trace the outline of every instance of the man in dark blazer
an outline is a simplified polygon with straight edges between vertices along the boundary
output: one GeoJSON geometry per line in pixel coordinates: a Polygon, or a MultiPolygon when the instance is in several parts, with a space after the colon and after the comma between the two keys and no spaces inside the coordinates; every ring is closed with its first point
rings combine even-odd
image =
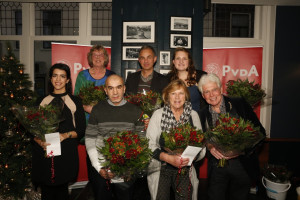
{"type": "Polygon", "coordinates": [[[156,62],[157,58],[155,51],[151,46],[146,45],[141,48],[139,52],[139,63],[142,69],[139,71],[128,75],[128,76],[126,80],[126,94],[130,94],[145,93],[150,90],[157,92],[161,94],[164,88],[168,83],[168,82],[167,78],[163,75],[155,71],[154,70],[154,66],[156,62]]]}
{"type": "MultiPolygon", "coordinates": [[[[207,144],[208,170],[208,182],[209,180],[208,192],[209,200],[225,200],[227,198],[231,200],[247,200],[251,186],[259,180],[259,163],[256,149],[258,145],[256,145],[252,148],[247,150],[244,155],[242,155],[231,157],[226,157],[211,144],[207,144]],[[223,167],[217,167],[218,159],[226,158],[228,164],[223,167]]],[[[203,131],[215,127],[219,114],[229,113],[233,117],[240,117],[253,123],[255,127],[260,127],[260,131],[265,135],[265,130],[256,115],[253,111],[251,106],[242,98],[230,98],[222,95],[222,86],[219,78],[214,74],[206,74],[201,77],[198,87],[202,94],[208,105],[200,110],[199,115],[201,120],[203,131]]]]}

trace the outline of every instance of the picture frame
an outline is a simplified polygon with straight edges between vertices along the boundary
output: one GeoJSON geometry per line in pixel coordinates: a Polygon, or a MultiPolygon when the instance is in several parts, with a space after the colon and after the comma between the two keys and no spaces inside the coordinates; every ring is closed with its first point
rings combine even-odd
{"type": "Polygon", "coordinates": [[[173,31],[191,31],[192,29],[192,18],[190,17],[171,17],[170,24],[170,30],[173,31]]]}
{"type": "Polygon", "coordinates": [[[170,48],[184,47],[185,48],[190,49],[191,47],[191,35],[187,34],[170,34],[170,48]]]}
{"type": "Polygon", "coordinates": [[[160,51],[160,65],[170,65],[170,51],[160,51]]]}
{"type": "Polygon", "coordinates": [[[128,75],[132,73],[135,73],[136,71],[136,69],[125,69],[125,80],[126,80],[128,75]]]}
{"type": "Polygon", "coordinates": [[[171,70],[172,69],[160,69],[160,71],[159,72],[163,75],[167,75],[171,70]]]}
{"type": "Polygon", "coordinates": [[[140,21],[136,21],[132,22],[123,22],[123,43],[154,43],[155,41],[155,22],[153,21],[144,21],[138,22],[140,21]]]}
{"type": "Polygon", "coordinates": [[[122,60],[138,60],[139,52],[139,51],[141,48],[141,46],[123,46],[122,49],[122,60]]]}

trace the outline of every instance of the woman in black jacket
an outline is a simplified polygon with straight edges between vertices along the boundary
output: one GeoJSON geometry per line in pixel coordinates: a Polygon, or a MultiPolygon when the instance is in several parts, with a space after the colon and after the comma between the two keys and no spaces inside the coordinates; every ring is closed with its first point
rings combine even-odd
{"type": "Polygon", "coordinates": [[[80,99],[72,95],[72,86],[69,67],[67,65],[58,63],[60,64],[55,64],[50,68],[49,77],[49,90],[50,94],[42,99],[43,100],[36,102],[41,106],[47,105],[49,104],[59,106],[62,110],[62,115],[63,121],[60,122],[57,132],[60,134],[61,150],[61,155],[52,158],[46,157],[46,147],[50,144],[43,141],[36,137],[34,138],[33,147],[32,176],[33,182],[41,187],[42,200],[65,200],[69,198],[68,187],[70,182],[75,181],[78,173],[79,163],[77,147],[78,141],[84,136],[86,125],[83,107],[80,99]]]}

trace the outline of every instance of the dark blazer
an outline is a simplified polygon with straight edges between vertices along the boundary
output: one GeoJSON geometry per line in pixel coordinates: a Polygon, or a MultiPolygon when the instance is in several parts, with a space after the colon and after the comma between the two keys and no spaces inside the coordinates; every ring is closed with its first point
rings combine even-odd
{"type": "MultiPolygon", "coordinates": [[[[126,85],[126,94],[136,94],[138,90],[138,85],[140,80],[141,72],[142,71],[137,71],[139,72],[132,73],[128,75],[125,85],[126,85]]],[[[155,71],[154,70],[153,78],[151,84],[151,90],[159,93],[162,94],[162,90],[168,85],[168,79],[163,75],[155,71]]]]}
{"type": "MultiPolygon", "coordinates": [[[[259,126],[262,134],[266,135],[264,127],[261,124],[259,120],[253,110],[251,106],[242,98],[231,98],[224,96],[226,110],[231,116],[236,117],[242,117],[243,119],[251,121],[255,126],[259,126]]],[[[243,166],[252,180],[258,180],[260,171],[259,166],[258,156],[255,150],[260,144],[257,144],[253,149],[249,149],[248,153],[246,155],[242,155],[237,158],[240,160],[243,166]]],[[[204,133],[209,128],[213,127],[212,121],[212,117],[209,111],[209,105],[200,110],[199,114],[201,121],[202,126],[204,133]]],[[[207,151],[207,156],[209,160],[208,165],[208,176],[210,175],[212,164],[215,158],[211,155],[209,151],[207,151]]]]}

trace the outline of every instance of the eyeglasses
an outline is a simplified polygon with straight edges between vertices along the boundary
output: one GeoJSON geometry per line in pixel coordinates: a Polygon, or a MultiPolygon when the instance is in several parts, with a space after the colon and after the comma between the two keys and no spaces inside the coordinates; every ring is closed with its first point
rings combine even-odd
{"type": "Polygon", "coordinates": [[[92,56],[95,57],[104,57],[104,54],[102,53],[93,53],[92,56]]]}

